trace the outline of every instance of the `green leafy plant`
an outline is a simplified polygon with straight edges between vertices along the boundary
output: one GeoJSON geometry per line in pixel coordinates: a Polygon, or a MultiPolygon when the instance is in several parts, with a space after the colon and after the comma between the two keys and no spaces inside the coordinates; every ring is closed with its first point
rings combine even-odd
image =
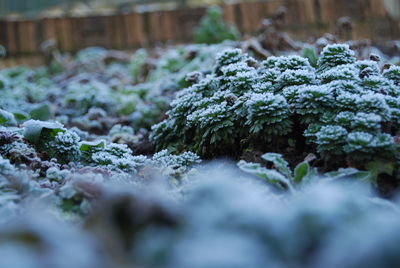
{"type": "Polygon", "coordinates": [[[303,187],[308,184],[312,181],[318,179],[317,170],[310,166],[309,162],[305,160],[296,166],[293,171],[290,169],[289,164],[283,157],[281,154],[273,153],[267,153],[261,156],[263,159],[273,164],[273,169],[269,169],[262,166],[258,163],[249,163],[242,160],[237,164],[239,168],[245,172],[256,176],[261,178],[278,189],[285,190],[292,192],[303,187]]]}
{"type": "Polygon", "coordinates": [[[301,153],[306,149],[321,156],[325,162],[344,167],[353,167],[365,169],[365,164],[376,159],[385,159],[391,163],[398,157],[399,147],[394,138],[399,129],[398,118],[400,106],[397,69],[394,65],[382,73],[375,61],[357,61],[348,45],[338,44],[324,47],[315,69],[307,59],[297,56],[270,57],[266,60],[259,63],[238,49],[226,50],[217,57],[213,72],[179,93],[167,113],[168,118],[153,127],[152,138],[158,149],[168,148],[174,150],[193,150],[205,157],[212,157],[218,155],[228,155],[236,157],[242,152],[254,148],[259,150],[283,152],[291,144],[290,139],[296,137],[295,149],[301,153]]]}
{"type": "Polygon", "coordinates": [[[195,36],[195,42],[200,43],[204,43],[211,44],[220,43],[225,40],[239,40],[239,33],[237,29],[233,26],[229,25],[223,21],[223,11],[220,7],[216,6],[211,6],[213,7],[208,8],[207,13],[202,19],[197,29],[195,36]]]}

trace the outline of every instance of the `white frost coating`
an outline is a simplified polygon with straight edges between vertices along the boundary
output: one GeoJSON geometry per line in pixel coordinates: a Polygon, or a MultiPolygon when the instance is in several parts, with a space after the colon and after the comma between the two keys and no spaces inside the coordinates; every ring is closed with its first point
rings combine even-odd
{"type": "Polygon", "coordinates": [[[313,70],[308,60],[305,58],[296,55],[292,55],[290,56],[284,56],[278,57],[272,56],[270,57],[266,60],[260,63],[266,68],[279,70],[277,71],[282,72],[283,72],[287,70],[313,70]]]}
{"type": "Polygon", "coordinates": [[[316,81],[315,82],[316,78],[315,72],[313,72],[309,70],[299,69],[301,70],[288,70],[284,71],[281,75],[278,76],[277,81],[280,85],[282,87],[290,86],[295,85],[310,84],[314,84],[316,81]]]}
{"type": "Polygon", "coordinates": [[[334,81],[340,80],[353,81],[357,81],[358,79],[358,72],[356,68],[352,65],[348,64],[349,65],[343,65],[336,67],[334,67],[325,71],[318,76],[318,78],[322,80],[323,83],[328,83],[334,81]]]}

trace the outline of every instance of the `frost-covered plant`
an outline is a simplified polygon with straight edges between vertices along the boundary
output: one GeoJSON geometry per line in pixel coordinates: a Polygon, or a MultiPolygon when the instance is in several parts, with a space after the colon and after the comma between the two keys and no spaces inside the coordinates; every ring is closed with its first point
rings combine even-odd
{"type": "Polygon", "coordinates": [[[355,58],[355,53],[351,50],[347,44],[338,44],[334,45],[330,45],[324,48],[318,61],[318,70],[320,71],[324,71],[340,65],[350,64],[355,63],[356,59],[355,58]]]}
{"type": "Polygon", "coordinates": [[[292,123],[289,118],[289,108],[285,98],[280,95],[275,95],[271,93],[252,93],[248,96],[248,100],[244,104],[245,109],[247,109],[247,120],[245,124],[250,126],[250,133],[264,133],[268,138],[278,134],[283,135],[290,132],[292,123]]]}
{"type": "Polygon", "coordinates": [[[46,179],[53,181],[61,182],[65,180],[71,173],[69,170],[60,170],[59,168],[55,167],[50,167],[46,172],[46,179]]]}
{"type": "Polygon", "coordinates": [[[398,68],[393,66],[382,72],[375,61],[357,61],[353,53],[347,45],[337,44],[328,46],[322,51],[315,70],[306,59],[298,56],[271,57],[258,64],[251,58],[237,49],[226,50],[217,57],[214,71],[180,92],[171,104],[167,119],[153,127],[152,139],[159,149],[168,148],[172,150],[193,150],[204,156],[223,155],[237,156],[237,152],[253,148],[280,151],[289,146],[289,137],[296,136],[295,149],[304,150],[307,143],[311,145],[311,152],[322,154],[323,160],[348,164],[364,167],[367,162],[383,158],[391,161],[397,158],[399,149],[393,138],[399,129],[400,90],[398,86],[398,68]]]}
{"type": "Polygon", "coordinates": [[[52,149],[54,155],[60,162],[64,162],[75,161],[80,159],[80,155],[81,153],[79,149],[80,145],[80,137],[75,132],[71,131],[67,131],[63,132],[58,132],[54,139],[46,144],[51,151],[52,149]]]}
{"type": "Polygon", "coordinates": [[[143,166],[144,161],[141,156],[133,156],[133,154],[126,144],[118,144],[114,143],[106,144],[102,141],[95,143],[89,143],[85,142],[81,144],[80,150],[83,152],[86,163],[94,165],[103,166],[111,170],[119,170],[133,173],[137,172],[139,167],[143,166]]]}
{"type": "Polygon", "coordinates": [[[270,184],[281,190],[286,190],[292,192],[298,188],[302,187],[307,184],[312,180],[317,179],[317,174],[316,169],[311,167],[308,162],[309,161],[304,161],[297,165],[293,171],[290,169],[289,164],[283,157],[281,154],[273,153],[268,153],[261,156],[265,160],[273,163],[275,169],[269,169],[260,165],[259,163],[249,163],[243,160],[242,160],[236,164],[241,170],[245,172],[256,176],[264,180],[270,184]]]}
{"type": "Polygon", "coordinates": [[[130,143],[134,143],[138,141],[138,137],[133,134],[135,134],[133,128],[129,126],[123,126],[119,124],[117,124],[110,129],[108,136],[110,141],[116,143],[125,143],[123,144],[130,143]]]}
{"type": "Polygon", "coordinates": [[[284,97],[272,93],[273,88],[269,87],[269,82],[263,82],[262,77],[253,66],[254,60],[237,49],[230,49],[218,55],[213,73],[199,80],[199,82],[180,92],[177,99],[171,103],[171,109],[168,113],[170,118],[165,121],[153,126],[153,139],[160,148],[182,149],[181,140],[185,141],[189,145],[186,149],[193,150],[204,155],[220,154],[224,151],[233,151],[237,142],[252,135],[264,141],[270,140],[274,137],[288,133],[292,122],[288,119],[289,113],[289,108],[284,97]],[[164,139],[169,140],[165,144],[164,139]],[[178,148],[174,144],[179,143],[178,148]],[[212,152],[216,149],[220,152],[212,152]],[[266,134],[261,138],[261,134],[266,134]]]}
{"type": "Polygon", "coordinates": [[[177,155],[172,154],[167,150],[162,150],[162,151],[155,153],[152,158],[148,162],[150,166],[154,166],[160,168],[162,173],[167,176],[172,176],[178,178],[188,172],[192,166],[200,163],[201,161],[199,156],[192,152],[185,152],[181,154],[177,155]]]}
{"type": "MultiPolygon", "coordinates": [[[[371,171],[362,171],[352,168],[342,168],[337,171],[322,173],[318,172],[317,168],[311,166],[309,162],[315,160],[315,155],[310,155],[305,158],[305,160],[295,166],[293,170],[289,167],[289,163],[285,160],[281,154],[275,153],[267,153],[262,156],[263,160],[272,163],[272,170],[258,163],[250,163],[243,160],[239,161],[237,165],[242,171],[256,176],[279,190],[287,191],[291,193],[295,193],[300,190],[304,190],[321,181],[322,180],[330,180],[328,181],[343,179],[365,181],[376,183],[376,177],[378,173],[375,174],[376,167],[371,168],[371,171]]],[[[387,172],[388,167],[385,167],[387,172]]]]}
{"type": "Polygon", "coordinates": [[[239,40],[239,33],[237,29],[233,26],[229,25],[223,21],[223,11],[220,7],[216,6],[212,6],[207,10],[207,14],[203,17],[196,31],[195,38],[196,43],[205,43],[210,44],[219,43],[226,40],[239,40]]]}

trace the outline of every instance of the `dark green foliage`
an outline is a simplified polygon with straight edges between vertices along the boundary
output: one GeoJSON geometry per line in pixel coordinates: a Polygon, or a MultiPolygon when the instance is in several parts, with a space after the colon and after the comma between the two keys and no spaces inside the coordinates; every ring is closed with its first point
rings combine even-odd
{"type": "Polygon", "coordinates": [[[216,6],[212,6],[207,10],[207,14],[203,17],[196,31],[195,38],[195,42],[198,43],[215,44],[220,43],[226,40],[238,40],[240,36],[239,37],[239,33],[235,27],[228,24],[224,22],[223,17],[223,11],[220,7],[216,6]]]}
{"type": "Polygon", "coordinates": [[[214,72],[179,93],[176,100],[171,103],[171,108],[168,112],[169,118],[157,125],[153,126],[153,139],[159,149],[166,148],[181,150],[187,149],[196,151],[204,156],[225,155],[237,156],[234,152],[255,148],[262,150],[284,150],[289,144],[290,136],[301,137],[295,142],[300,146],[305,143],[312,144],[314,153],[320,153],[325,161],[337,162],[346,165],[345,160],[359,167],[365,167],[365,164],[378,158],[383,158],[392,161],[399,153],[398,145],[394,141],[394,137],[399,129],[400,90],[397,84],[398,67],[393,67],[381,73],[376,62],[370,61],[356,61],[354,54],[347,45],[333,45],[325,47],[320,56],[315,70],[307,59],[296,56],[282,57],[270,57],[256,66],[253,59],[235,49],[228,50],[220,54],[216,61],[214,72]]]}

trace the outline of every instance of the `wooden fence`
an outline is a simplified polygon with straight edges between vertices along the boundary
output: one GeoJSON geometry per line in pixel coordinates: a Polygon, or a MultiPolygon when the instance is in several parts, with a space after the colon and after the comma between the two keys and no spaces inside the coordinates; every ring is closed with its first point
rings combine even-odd
{"type": "MultiPolygon", "coordinates": [[[[205,12],[205,8],[187,8],[177,10],[122,14],[103,16],[49,18],[34,20],[0,21],[0,43],[6,47],[9,56],[38,54],[40,43],[48,39],[56,39],[62,51],[75,51],[88,46],[100,46],[108,48],[124,49],[150,46],[167,42],[181,43],[192,41],[194,30],[205,12]]],[[[266,0],[268,1],[251,2],[223,5],[226,20],[236,25],[244,33],[253,33],[259,26],[261,19],[272,15],[279,6],[286,6],[288,10],[287,30],[298,37],[306,38],[311,35],[317,36],[330,29],[339,17],[346,16],[352,17],[355,22],[355,38],[390,39],[398,39],[400,35],[398,28],[399,24],[388,17],[383,0],[266,0]]]]}

